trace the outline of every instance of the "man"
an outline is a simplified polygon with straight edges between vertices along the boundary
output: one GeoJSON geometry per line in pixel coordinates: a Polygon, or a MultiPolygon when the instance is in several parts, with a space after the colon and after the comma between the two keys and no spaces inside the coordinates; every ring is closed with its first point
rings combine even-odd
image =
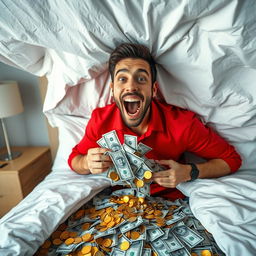
{"type": "Polygon", "coordinates": [[[73,149],[68,161],[71,168],[76,172],[80,174],[96,174],[106,171],[112,164],[111,160],[108,156],[103,154],[109,149],[100,148],[96,142],[100,139],[102,135],[112,130],[116,130],[118,136],[121,143],[124,141],[124,134],[136,135],[138,141],[150,146],[153,150],[146,154],[147,158],[158,160],[159,163],[166,166],[167,170],[161,171],[153,174],[153,184],[151,184],[151,195],[162,196],[166,198],[174,199],[184,196],[175,188],[179,183],[201,178],[211,178],[223,176],[235,171],[241,166],[241,159],[233,147],[210,129],[202,124],[196,117],[194,113],[166,104],[160,103],[155,99],[157,92],[156,70],[155,63],[147,47],[136,44],[122,44],[114,50],[109,59],[109,70],[111,75],[112,81],[110,85],[115,103],[93,111],[90,121],[88,123],[84,137],[73,149]],[[208,160],[204,163],[196,164],[183,164],[179,162],[181,155],[186,151],[190,151],[208,160]]]}

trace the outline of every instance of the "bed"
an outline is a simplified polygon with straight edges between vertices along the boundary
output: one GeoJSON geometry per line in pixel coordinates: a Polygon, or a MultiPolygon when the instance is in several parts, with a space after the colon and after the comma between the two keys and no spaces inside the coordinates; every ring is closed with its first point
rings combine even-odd
{"type": "MultiPolygon", "coordinates": [[[[179,189],[190,198],[190,206],[193,213],[213,235],[219,247],[227,256],[246,256],[255,255],[256,245],[256,94],[255,86],[256,68],[256,4],[255,0],[218,0],[212,1],[184,0],[178,1],[160,0],[144,1],[140,0],[122,1],[93,0],[89,1],[12,1],[4,0],[0,2],[0,61],[39,76],[46,76],[48,81],[43,110],[51,126],[58,128],[58,147],[51,173],[22,201],[0,220],[0,255],[8,256],[21,255],[33,255],[39,247],[59,225],[84,204],[109,185],[109,180],[103,177],[78,175],[71,171],[67,164],[67,158],[73,146],[80,140],[93,109],[110,103],[111,99],[109,85],[110,79],[107,69],[107,61],[110,53],[120,42],[134,42],[148,45],[157,62],[158,78],[161,93],[168,103],[196,112],[204,122],[210,126],[233,145],[242,157],[243,163],[238,173],[216,179],[199,179],[193,182],[179,185],[179,189]]],[[[187,152],[186,157],[188,161],[201,161],[187,152]]]]}

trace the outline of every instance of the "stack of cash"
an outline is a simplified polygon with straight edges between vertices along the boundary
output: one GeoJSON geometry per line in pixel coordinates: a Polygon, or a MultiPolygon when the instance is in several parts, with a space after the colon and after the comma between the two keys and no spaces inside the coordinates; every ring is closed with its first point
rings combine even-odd
{"type": "Polygon", "coordinates": [[[146,158],[145,155],[151,148],[141,143],[137,144],[137,139],[135,136],[125,135],[125,141],[123,145],[119,142],[116,132],[112,131],[104,135],[97,143],[103,147],[110,149],[109,154],[114,164],[105,174],[109,177],[113,186],[118,184],[130,188],[126,188],[114,191],[106,190],[96,196],[89,202],[69,217],[67,221],[59,226],[57,230],[45,242],[39,249],[36,255],[64,255],[69,256],[73,255],[98,256],[108,255],[113,256],[191,256],[209,256],[224,255],[217,246],[213,238],[193,215],[187,202],[181,199],[174,201],[165,200],[158,197],[151,197],[149,193],[149,185],[151,181],[152,172],[164,169],[153,161],[146,158]]]}
{"type": "Polygon", "coordinates": [[[124,135],[124,142],[125,143],[121,144],[115,131],[111,131],[103,135],[101,139],[96,142],[102,147],[107,148],[111,151],[106,152],[110,157],[115,165],[108,169],[105,175],[110,178],[112,186],[118,185],[127,186],[136,189],[137,193],[137,196],[142,197],[150,196],[150,187],[152,172],[155,172],[166,169],[164,167],[156,163],[154,160],[145,158],[145,154],[148,153],[151,149],[153,149],[142,143],[137,143],[137,137],[130,135],[124,135]]]}

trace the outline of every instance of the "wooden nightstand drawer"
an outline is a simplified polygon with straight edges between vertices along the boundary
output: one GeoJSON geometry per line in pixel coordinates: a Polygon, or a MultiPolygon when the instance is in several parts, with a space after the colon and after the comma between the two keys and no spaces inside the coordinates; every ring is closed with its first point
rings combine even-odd
{"type": "Polygon", "coordinates": [[[51,156],[50,151],[47,151],[28,165],[23,169],[20,172],[19,178],[20,180],[23,197],[24,197],[33,190],[34,187],[45,178],[46,175],[49,174],[51,167],[51,156]]]}
{"type": "Polygon", "coordinates": [[[50,172],[52,163],[50,151],[48,147],[18,147],[13,150],[22,152],[22,155],[20,157],[8,162],[7,161],[8,165],[0,169],[0,216],[2,216],[19,202],[27,195],[31,192],[36,185],[44,179],[46,175],[50,172]]]}

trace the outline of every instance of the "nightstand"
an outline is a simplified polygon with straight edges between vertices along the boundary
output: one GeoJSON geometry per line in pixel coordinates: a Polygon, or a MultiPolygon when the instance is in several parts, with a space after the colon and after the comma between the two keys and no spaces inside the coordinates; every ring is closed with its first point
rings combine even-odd
{"type": "MultiPolygon", "coordinates": [[[[6,213],[23,199],[27,195],[31,192],[36,185],[44,179],[46,175],[50,172],[52,164],[50,149],[47,147],[12,147],[12,151],[18,151],[22,153],[21,156],[13,160],[4,162],[0,161],[0,166],[7,163],[4,167],[0,168],[0,217],[6,213]]],[[[0,152],[4,153],[2,149],[0,152]]]]}

